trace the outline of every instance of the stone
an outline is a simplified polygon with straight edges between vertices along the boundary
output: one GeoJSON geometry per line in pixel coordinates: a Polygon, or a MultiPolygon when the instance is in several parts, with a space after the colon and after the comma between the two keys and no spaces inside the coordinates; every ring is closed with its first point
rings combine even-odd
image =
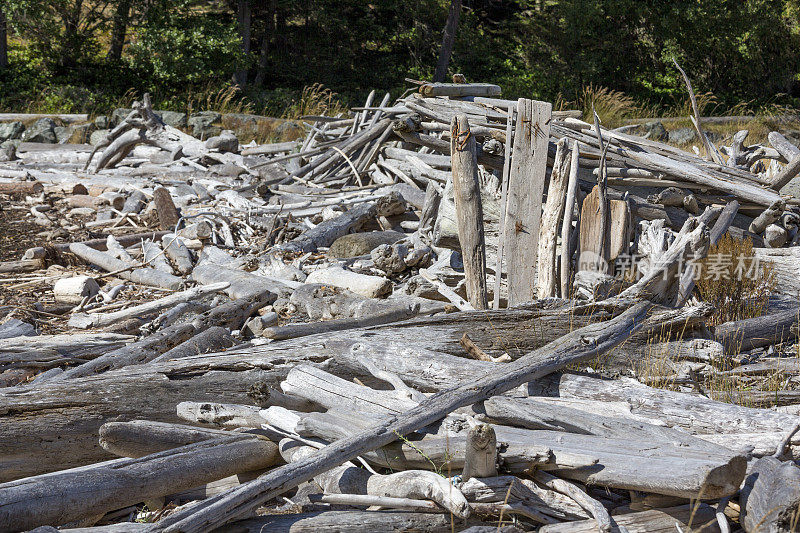
{"type": "Polygon", "coordinates": [[[651,121],[643,124],[642,128],[644,132],[644,137],[659,142],[667,142],[669,139],[669,134],[661,121],[651,121]]]}
{"type": "Polygon", "coordinates": [[[91,133],[89,140],[89,144],[96,146],[101,142],[102,142],[105,137],[109,132],[111,130],[103,129],[101,130],[97,130],[91,133]]]}
{"type": "Polygon", "coordinates": [[[36,121],[33,125],[26,129],[21,138],[25,142],[32,142],[54,144],[57,142],[56,131],[55,133],[56,123],[51,119],[46,117],[36,121]]]}
{"type": "Polygon", "coordinates": [[[673,144],[684,145],[690,143],[696,139],[696,135],[695,130],[691,128],[686,127],[670,131],[668,141],[673,144]]]}
{"type": "Polygon", "coordinates": [[[212,125],[221,119],[221,115],[219,113],[211,111],[206,111],[191,115],[191,116],[188,120],[188,126],[192,128],[192,135],[201,139],[205,139],[221,134],[222,128],[212,125]]]}
{"type": "Polygon", "coordinates": [[[237,165],[233,164],[217,164],[209,167],[209,171],[210,173],[226,177],[237,177],[243,174],[247,174],[249,172],[247,170],[237,165]]]}
{"type": "Polygon", "coordinates": [[[108,116],[104,115],[100,115],[95,118],[94,125],[99,129],[111,129],[112,125],[112,121],[108,116]]]}
{"type": "Polygon", "coordinates": [[[286,141],[295,140],[303,137],[306,133],[303,127],[298,123],[291,121],[285,121],[276,127],[274,131],[279,141],[286,141]]]}
{"type": "Polygon", "coordinates": [[[155,113],[160,116],[162,120],[165,124],[178,129],[183,128],[187,126],[187,117],[186,113],[164,110],[162,111],[156,111],[155,113]]]}
{"type": "Polygon", "coordinates": [[[16,154],[16,144],[11,141],[4,141],[0,146],[0,162],[6,162],[13,161],[17,159],[16,154]]]}
{"type": "Polygon", "coordinates": [[[215,136],[208,139],[205,144],[206,148],[210,150],[216,150],[220,152],[230,152],[234,153],[238,152],[239,145],[239,141],[232,131],[228,130],[224,130],[219,136],[215,136]]]}
{"type": "MultiPolygon", "coordinates": [[[[76,144],[83,144],[88,143],[92,132],[94,132],[96,128],[95,123],[87,123],[83,124],[74,124],[68,127],[69,134],[63,142],[76,144]]],[[[58,142],[62,142],[60,137],[58,142]]]]}
{"type": "Polygon", "coordinates": [[[13,139],[19,139],[22,135],[25,130],[25,126],[20,121],[15,121],[13,122],[8,122],[0,124],[0,142],[2,142],[13,139]]]}
{"type": "Polygon", "coordinates": [[[372,250],[383,244],[391,245],[405,237],[404,233],[393,231],[374,231],[348,234],[336,239],[331,245],[329,249],[329,255],[338,258],[348,258],[369,255],[372,250]]]}
{"type": "Polygon", "coordinates": [[[72,131],[70,127],[57,126],[53,129],[56,136],[56,140],[58,144],[62,144],[67,143],[72,134],[72,131]]]}

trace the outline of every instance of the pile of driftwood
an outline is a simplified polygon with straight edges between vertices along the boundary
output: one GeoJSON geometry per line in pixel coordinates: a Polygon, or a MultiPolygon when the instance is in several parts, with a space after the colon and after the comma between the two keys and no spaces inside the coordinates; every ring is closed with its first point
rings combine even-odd
{"type": "Polygon", "coordinates": [[[19,219],[43,230],[21,259],[0,263],[0,381],[0,531],[262,532],[411,531],[791,531],[800,521],[799,394],[791,388],[800,367],[796,353],[800,202],[779,192],[800,170],[800,151],[775,131],[768,146],[745,146],[746,131],[738,133],[721,155],[693,118],[703,145],[693,153],[593,124],[543,102],[502,100],[495,84],[419,84],[418,90],[394,102],[369,100],[347,117],[305,117],[309,133],[301,141],[242,147],[230,131],[203,142],[163,123],[146,98],[97,146],[20,144],[0,167],[0,199],[19,219]],[[714,307],[697,296],[695,268],[725,234],[757,244],[748,264],[767,263],[779,282],[764,316],[712,325],[714,307]],[[723,378],[733,389],[711,386],[723,378]],[[780,387],[766,388],[781,373],[780,387]]]}

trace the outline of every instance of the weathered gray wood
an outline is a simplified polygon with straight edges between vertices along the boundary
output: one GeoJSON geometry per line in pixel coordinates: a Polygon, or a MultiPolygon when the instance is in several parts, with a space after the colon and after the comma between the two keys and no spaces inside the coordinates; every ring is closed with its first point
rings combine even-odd
{"type": "Polygon", "coordinates": [[[237,343],[226,328],[218,326],[213,326],[193,336],[174,347],[149,361],[152,362],[159,362],[183,358],[210,353],[221,352],[228,348],[235,346],[237,343]]]}
{"type": "Polygon", "coordinates": [[[516,105],[507,105],[506,133],[506,141],[504,144],[504,163],[501,175],[501,187],[500,210],[498,229],[498,237],[497,252],[495,268],[495,282],[493,304],[493,309],[500,309],[500,295],[502,280],[505,238],[507,223],[507,204],[509,177],[511,169],[512,134],[514,125],[515,109],[516,105]]]}
{"type": "MultiPolygon", "coordinates": [[[[324,511],[300,514],[260,517],[236,522],[230,526],[244,533],[263,533],[267,530],[271,533],[338,533],[346,531],[350,533],[372,533],[390,528],[395,531],[423,531],[433,533],[449,533],[451,529],[451,520],[449,515],[395,511],[324,511]]],[[[473,521],[470,523],[482,523],[473,521]]]]}
{"type": "Polygon", "coordinates": [[[592,515],[596,522],[597,529],[601,533],[608,533],[611,529],[611,518],[608,512],[602,504],[587,494],[576,485],[551,475],[543,471],[536,471],[533,476],[538,482],[547,487],[566,495],[571,498],[592,515]]]}
{"type": "Polygon", "coordinates": [[[551,104],[525,99],[519,99],[517,111],[517,123],[514,142],[511,172],[509,178],[505,231],[505,248],[507,252],[508,297],[509,305],[515,305],[536,299],[536,270],[539,234],[550,128],[551,104]]]}
{"type": "MultiPolygon", "coordinates": [[[[564,209],[564,216],[561,228],[560,278],[560,297],[569,298],[572,294],[572,283],[574,268],[572,259],[576,244],[572,224],[578,190],[578,183],[580,148],[580,144],[575,140],[573,144],[570,165],[570,171],[564,209]]],[[[578,218],[577,227],[581,226],[578,218]]],[[[580,217],[580,209],[578,209],[578,217],[580,217]]]]}
{"type": "Polygon", "coordinates": [[[786,208],[786,203],[784,199],[779,199],[774,202],[751,222],[748,229],[751,233],[760,234],[765,230],[767,226],[777,221],[780,217],[786,208]]]}
{"type": "Polygon", "coordinates": [[[800,309],[792,309],[785,311],[768,314],[764,316],[721,324],[714,328],[714,338],[725,346],[727,354],[733,355],[760,347],[777,344],[795,339],[797,334],[792,327],[800,321],[800,309]]]}
{"type": "Polygon", "coordinates": [[[487,305],[486,272],[486,258],[483,221],[475,139],[470,130],[469,124],[465,114],[453,119],[451,126],[451,154],[454,197],[458,224],[458,232],[462,255],[466,280],[467,299],[475,309],[485,309],[487,305]]]}
{"type": "Polygon", "coordinates": [[[444,96],[461,97],[473,96],[488,97],[500,96],[501,92],[500,86],[491,84],[471,83],[426,83],[419,86],[419,93],[426,97],[444,96]]]}
{"type": "Polygon", "coordinates": [[[762,457],[754,463],[746,479],[740,495],[740,502],[743,512],[740,521],[747,533],[780,533],[797,531],[800,520],[800,469],[791,461],[783,462],[774,457],[762,457]]]}
{"type": "Polygon", "coordinates": [[[96,265],[109,272],[116,272],[118,276],[140,284],[174,290],[179,289],[184,282],[181,278],[150,268],[132,268],[124,262],[105,252],[99,251],[82,243],[71,243],[68,250],[88,263],[96,265]]]}
{"type": "Polygon", "coordinates": [[[42,259],[25,259],[21,260],[0,262],[0,273],[18,273],[33,272],[45,268],[46,264],[42,259]]]}
{"type": "Polygon", "coordinates": [[[557,295],[558,284],[557,279],[556,248],[559,231],[558,223],[564,211],[571,159],[566,138],[558,141],[556,154],[552,169],[546,203],[543,209],[539,236],[537,269],[538,273],[537,290],[537,298],[541,299],[557,295]]]}
{"type": "Polygon", "coordinates": [[[46,369],[55,367],[80,363],[124,346],[136,338],[132,336],[109,333],[72,333],[68,334],[28,336],[0,339],[0,371],[12,368],[29,368],[46,369]]]}
{"type": "Polygon", "coordinates": [[[390,415],[379,425],[328,446],[325,450],[309,458],[275,470],[221,497],[209,499],[192,513],[175,513],[157,526],[153,531],[195,531],[206,530],[225,523],[255,508],[262,502],[327,470],[332,466],[394,441],[397,437],[425,426],[458,408],[509,390],[520,384],[553,372],[563,365],[595,356],[620,343],[639,327],[649,308],[648,304],[639,304],[614,319],[599,326],[594,325],[579,329],[541,350],[535,351],[515,362],[506,364],[486,376],[434,396],[402,415],[390,415]]]}
{"type": "Polygon", "coordinates": [[[231,284],[224,292],[234,299],[245,299],[265,291],[269,292],[270,303],[274,302],[281,293],[288,291],[288,287],[280,282],[248,272],[204,261],[197,264],[192,271],[191,278],[198,283],[204,285],[214,285],[225,282],[231,284]]]}
{"type": "MultiPolygon", "coordinates": [[[[612,533],[622,533],[626,531],[630,533],[674,533],[677,526],[680,531],[690,531],[698,533],[719,533],[714,508],[706,504],[701,503],[696,505],[687,505],[664,509],[659,509],[612,516],[612,533]]],[[[594,533],[598,530],[595,520],[584,520],[552,525],[546,525],[539,529],[539,533],[594,533]]]]}
{"type": "Polygon", "coordinates": [[[0,485],[0,531],[26,530],[41,525],[58,525],[121,508],[149,499],[184,490],[238,473],[266,468],[275,463],[279,456],[276,444],[256,436],[230,435],[157,453],[137,459],[120,459],[87,467],[12,481],[0,485]]]}
{"type": "Polygon", "coordinates": [[[170,259],[180,274],[185,275],[189,274],[192,270],[193,266],[193,262],[191,254],[180,238],[178,238],[174,235],[170,234],[162,236],[162,244],[164,248],[166,256],[170,259]]]}
{"type": "Polygon", "coordinates": [[[327,321],[295,324],[266,328],[261,335],[274,340],[281,340],[316,334],[385,324],[405,320],[416,315],[418,308],[402,304],[395,309],[389,309],[381,313],[358,318],[346,318],[327,321]]]}
{"type": "MultiPolygon", "coordinates": [[[[145,420],[134,420],[127,422],[108,422],[99,428],[99,442],[101,447],[110,453],[122,457],[136,458],[208,440],[229,437],[234,434],[228,431],[172,423],[156,422],[145,420]]],[[[278,447],[273,443],[276,454],[278,447]]]]}
{"type": "Polygon", "coordinates": [[[0,390],[0,482],[105,460],[111,456],[98,445],[97,432],[104,422],[146,418],[154,421],[180,422],[174,407],[182,401],[243,403],[279,403],[280,395],[270,395],[292,366],[308,358],[308,354],[300,356],[284,353],[263,355],[243,361],[239,355],[227,353],[133,366],[89,377],[40,383],[33,387],[14,387],[0,390]]]}
{"type": "MultiPolygon", "coordinates": [[[[800,292],[800,247],[796,246],[774,249],[768,248],[753,248],[755,260],[759,263],[759,269],[762,263],[770,267],[775,277],[775,281],[774,292],[778,294],[784,294],[792,296],[797,296],[800,292]]],[[[758,275],[762,275],[759,270],[758,275]]]]}
{"type": "Polygon", "coordinates": [[[497,441],[494,429],[489,424],[479,424],[468,431],[465,449],[464,467],[462,473],[462,480],[466,481],[473,477],[483,478],[488,477],[493,477],[497,475],[497,441]]]}

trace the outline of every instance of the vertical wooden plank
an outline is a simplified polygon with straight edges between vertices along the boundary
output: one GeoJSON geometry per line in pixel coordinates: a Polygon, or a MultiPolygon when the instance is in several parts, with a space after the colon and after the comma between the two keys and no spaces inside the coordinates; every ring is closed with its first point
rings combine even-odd
{"type": "Polygon", "coordinates": [[[501,196],[501,212],[499,224],[498,247],[495,274],[495,285],[493,303],[493,309],[500,309],[500,296],[503,266],[503,261],[505,238],[507,223],[506,215],[507,209],[508,184],[511,166],[512,136],[512,131],[514,120],[515,108],[509,104],[507,111],[506,140],[504,150],[504,164],[502,173],[501,196]]]}
{"type": "Polygon", "coordinates": [[[573,272],[572,258],[574,246],[572,224],[578,189],[577,183],[578,179],[580,148],[578,141],[575,141],[573,145],[568,188],[566,198],[564,216],[562,224],[562,231],[560,283],[561,293],[561,298],[567,298],[571,297],[572,291],[571,291],[573,272]]]}
{"type": "Polygon", "coordinates": [[[520,99],[518,103],[518,110],[509,183],[506,221],[505,244],[507,260],[509,305],[516,305],[534,300],[536,296],[536,267],[538,251],[538,241],[541,218],[542,200],[546,169],[552,107],[551,103],[520,99]]]}
{"type": "Polygon", "coordinates": [[[566,197],[567,184],[569,175],[570,157],[566,139],[562,138],[558,142],[550,179],[546,203],[543,210],[538,247],[538,268],[537,297],[541,299],[556,296],[557,288],[556,253],[557,237],[559,233],[559,222],[563,213],[566,197]]]}
{"type": "Polygon", "coordinates": [[[609,223],[604,241],[609,243],[607,261],[601,257],[600,243],[603,223],[600,214],[600,201],[599,186],[595,186],[583,203],[581,214],[579,239],[580,253],[577,270],[594,271],[605,273],[613,271],[612,265],[617,258],[628,249],[630,239],[631,225],[630,209],[626,201],[620,200],[609,200],[609,223]]]}
{"type": "Polygon", "coordinates": [[[451,129],[451,158],[454,198],[459,237],[465,273],[467,297],[471,305],[476,309],[487,309],[486,267],[483,217],[477,161],[477,148],[474,135],[472,135],[466,115],[462,115],[452,118],[451,129]]]}

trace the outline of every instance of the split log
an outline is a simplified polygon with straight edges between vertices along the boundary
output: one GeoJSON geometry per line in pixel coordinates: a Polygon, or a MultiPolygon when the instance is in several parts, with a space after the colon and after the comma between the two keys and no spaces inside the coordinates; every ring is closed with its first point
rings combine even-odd
{"type": "Polygon", "coordinates": [[[344,269],[338,266],[331,267],[314,271],[306,279],[306,283],[324,284],[328,284],[345,289],[368,298],[380,298],[392,292],[392,282],[387,278],[363,274],[344,269]]]}
{"type": "Polygon", "coordinates": [[[555,371],[563,365],[590,358],[604,352],[620,343],[641,326],[640,322],[650,307],[646,304],[639,304],[614,319],[599,326],[594,325],[579,329],[541,350],[533,352],[515,362],[502,365],[495,371],[477,380],[473,379],[444,393],[437,394],[402,415],[389,415],[379,425],[328,446],[322,451],[290,465],[276,469],[251,482],[244,484],[230,493],[216,498],[211,498],[189,513],[177,512],[159,523],[155,531],[190,531],[213,528],[254,509],[263,502],[341,463],[365,452],[390,443],[400,435],[422,428],[458,408],[509,390],[521,384],[555,371]]]}
{"type": "Polygon", "coordinates": [[[231,284],[224,292],[234,299],[248,298],[266,290],[271,294],[269,303],[274,302],[278,295],[288,291],[288,287],[275,280],[240,270],[225,267],[208,262],[201,262],[193,268],[191,276],[193,280],[202,285],[214,285],[225,282],[231,284]]]}
{"type": "Polygon", "coordinates": [[[139,268],[131,269],[128,265],[105,252],[99,251],[81,243],[71,243],[68,250],[88,263],[96,265],[109,272],[115,272],[118,276],[143,285],[152,286],[173,290],[179,289],[183,283],[182,279],[172,275],[149,268],[139,268]]]}
{"type": "Polygon", "coordinates": [[[556,296],[558,283],[557,282],[556,246],[559,227],[558,223],[562,216],[565,205],[567,184],[570,174],[569,170],[571,159],[566,139],[560,139],[557,144],[555,160],[553,164],[546,202],[542,215],[538,247],[538,268],[537,297],[541,299],[556,296]]]}
{"type": "Polygon", "coordinates": [[[193,262],[191,254],[180,238],[173,234],[169,234],[162,237],[162,245],[165,251],[166,256],[170,259],[180,274],[187,275],[191,273],[193,266],[193,262]]]}
{"type": "Polygon", "coordinates": [[[518,116],[513,148],[512,168],[509,178],[505,228],[505,249],[509,252],[506,260],[508,283],[508,299],[511,306],[534,300],[536,296],[536,272],[539,232],[541,221],[542,200],[545,178],[552,106],[548,103],[520,98],[517,109],[518,116]]]}
{"type": "Polygon", "coordinates": [[[135,317],[144,318],[184,302],[188,302],[228,288],[230,284],[225,282],[196,287],[149,302],[110,313],[76,313],[71,316],[68,325],[72,327],[81,328],[102,327],[135,317]]]}
{"type": "Polygon", "coordinates": [[[420,306],[401,305],[395,309],[385,311],[374,315],[358,318],[346,318],[319,322],[296,324],[266,328],[262,331],[262,336],[275,340],[282,340],[321,333],[366,327],[401,321],[416,316],[420,306]]]}
{"type": "Polygon", "coordinates": [[[94,279],[88,276],[76,276],[68,278],[61,278],[54,283],[53,291],[56,301],[60,303],[79,304],[85,299],[90,298],[98,294],[99,290],[99,286],[94,279]]]}
{"type": "Polygon", "coordinates": [[[27,530],[41,525],[59,525],[121,508],[150,499],[185,490],[238,473],[266,468],[274,464],[278,458],[277,447],[273,442],[254,436],[230,435],[134,459],[121,459],[77,469],[38,476],[0,484],[0,521],[3,531],[27,530]]]}
{"type": "MultiPolygon", "coordinates": [[[[570,298],[572,294],[571,289],[574,269],[573,262],[573,257],[575,245],[574,233],[572,225],[578,188],[578,181],[580,149],[580,144],[576,140],[573,144],[567,192],[564,209],[564,217],[562,222],[561,233],[560,276],[560,294],[562,298],[570,298]]],[[[576,227],[580,227],[580,219],[578,219],[576,227]]]]}
{"type": "Polygon", "coordinates": [[[484,238],[483,218],[477,162],[476,143],[466,116],[462,115],[453,119],[451,126],[451,153],[453,188],[458,226],[458,232],[464,266],[466,281],[467,298],[474,309],[485,309],[487,305],[486,274],[486,256],[484,238]]]}
{"type": "Polygon", "coordinates": [[[746,479],[740,495],[740,503],[744,513],[740,520],[747,532],[787,532],[797,531],[797,526],[800,521],[800,469],[791,461],[784,462],[774,457],[762,457],[754,463],[746,479]]]}
{"type": "MultiPolygon", "coordinates": [[[[719,533],[714,508],[706,504],[700,503],[695,505],[687,505],[663,509],[657,509],[633,513],[612,516],[611,533],[674,533],[677,527],[682,531],[690,531],[698,533],[719,533]]],[[[596,522],[592,520],[584,520],[544,526],[539,529],[539,533],[595,533],[597,529],[596,522]]]]}
{"type": "Polygon", "coordinates": [[[150,362],[159,362],[205,354],[221,352],[228,348],[236,345],[237,343],[225,327],[215,326],[201,332],[151,360],[150,362]]]}

